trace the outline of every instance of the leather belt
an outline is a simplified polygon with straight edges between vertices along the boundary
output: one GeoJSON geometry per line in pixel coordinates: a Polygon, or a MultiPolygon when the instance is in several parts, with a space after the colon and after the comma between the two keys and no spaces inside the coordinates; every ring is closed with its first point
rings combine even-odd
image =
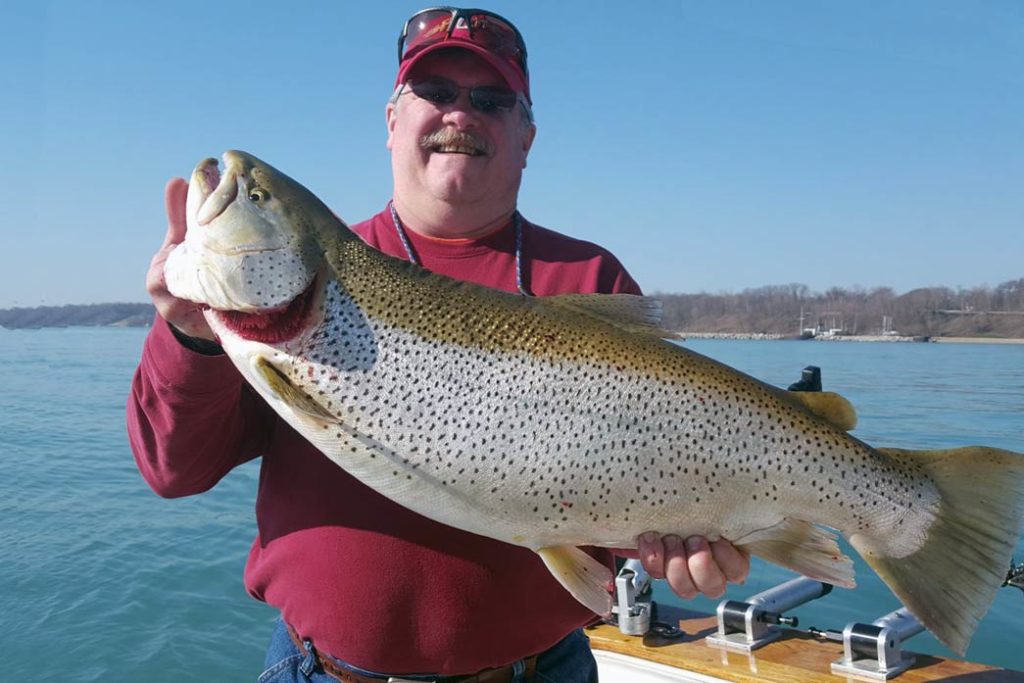
{"type": "MultiPolygon", "coordinates": [[[[474,674],[458,676],[439,676],[434,679],[418,677],[414,679],[409,679],[398,676],[368,676],[350,670],[338,665],[329,657],[324,656],[313,647],[312,652],[318,665],[324,672],[342,683],[506,683],[512,683],[514,672],[512,665],[484,670],[474,674]]],[[[535,673],[538,654],[525,659],[524,681],[532,681],[535,673]]],[[[306,651],[305,643],[291,626],[287,625],[288,632],[293,642],[300,651],[306,651]]]]}

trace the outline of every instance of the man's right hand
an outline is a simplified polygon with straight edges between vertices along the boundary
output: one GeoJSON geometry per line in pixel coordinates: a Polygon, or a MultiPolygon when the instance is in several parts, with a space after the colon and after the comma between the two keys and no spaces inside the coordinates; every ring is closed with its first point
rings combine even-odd
{"type": "Polygon", "coordinates": [[[174,178],[167,182],[165,190],[165,204],[168,220],[168,229],[164,242],[152,259],[146,278],[146,286],[158,313],[162,317],[175,328],[187,336],[211,340],[215,340],[215,336],[205,320],[200,308],[196,303],[174,297],[168,290],[164,274],[164,265],[169,254],[175,246],[184,241],[186,230],[186,198],[189,184],[182,178],[174,178]]]}

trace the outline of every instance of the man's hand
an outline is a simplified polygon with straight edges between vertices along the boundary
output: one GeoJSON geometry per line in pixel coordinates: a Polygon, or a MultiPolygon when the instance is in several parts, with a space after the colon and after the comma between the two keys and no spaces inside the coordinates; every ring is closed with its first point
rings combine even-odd
{"type": "Polygon", "coordinates": [[[146,278],[147,289],[160,316],[187,336],[212,340],[216,338],[205,320],[199,307],[195,303],[174,297],[167,289],[164,273],[164,264],[171,250],[184,240],[186,232],[186,197],[189,184],[182,178],[173,178],[167,184],[165,190],[165,204],[168,220],[168,229],[164,242],[152,259],[146,278]]]}
{"type": "Polygon", "coordinates": [[[749,574],[750,562],[748,554],[725,540],[710,542],[700,536],[692,536],[685,540],[675,535],[661,536],[654,532],[647,532],[639,537],[637,551],[616,550],[617,554],[640,559],[644,568],[653,578],[666,579],[673,592],[685,599],[692,599],[700,593],[710,598],[719,598],[725,591],[727,583],[743,583],[749,574]]]}

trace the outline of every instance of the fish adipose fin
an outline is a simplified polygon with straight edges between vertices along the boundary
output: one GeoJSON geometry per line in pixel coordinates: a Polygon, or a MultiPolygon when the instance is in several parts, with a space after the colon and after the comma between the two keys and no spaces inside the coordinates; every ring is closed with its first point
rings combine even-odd
{"type": "Polygon", "coordinates": [[[978,622],[987,611],[1004,580],[1021,531],[1021,521],[1024,514],[1024,455],[988,447],[967,447],[938,451],[908,451],[897,449],[876,449],[894,458],[916,460],[939,489],[940,501],[935,520],[926,532],[923,544],[912,554],[897,558],[886,556],[872,539],[861,534],[850,536],[851,544],[922,624],[958,655],[963,656],[978,622]]]}
{"type": "Polygon", "coordinates": [[[741,546],[751,553],[768,561],[793,570],[812,579],[847,588],[855,587],[853,560],[841,552],[834,533],[803,520],[788,518],[771,527],[755,531],[732,541],[734,545],[741,546]]]}
{"type": "Polygon", "coordinates": [[[557,581],[581,603],[596,614],[607,617],[611,614],[612,600],[610,591],[612,584],[612,573],[606,566],[579,548],[572,546],[552,546],[536,550],[557,581]]]}
{"type": "Polygon", "coordinates": [[[680,338],[678,333],[660,329],[662,318],[662,302],[655,298],[637,295],[618,293],[620,294],[569,294],[545,297],[538,300],[544,304],[563,308],[594,317],[631,332],[662,338],[680,338]]]}
{"type": "Polygon", "coordinates": [[[332,424],[338,422],[334,416],[318,404],[308,395],[299,389],[278,369],[264,357],[258,355],[251,358],[250,363],[253,374],[267,391],[273,396],[286,405],[299,417],[311,418],[318,424],[332,424]]]}
{"type": "Polygon", "coordinates": [[[791,399],[795,401],[817,416],[825,420],[834,426],[845,431],[849,431],[856,427],[857,421],[857,414],[851,403],[845,397],[833,392],[804,392],[792,391],[784,393],[791,399]]]}

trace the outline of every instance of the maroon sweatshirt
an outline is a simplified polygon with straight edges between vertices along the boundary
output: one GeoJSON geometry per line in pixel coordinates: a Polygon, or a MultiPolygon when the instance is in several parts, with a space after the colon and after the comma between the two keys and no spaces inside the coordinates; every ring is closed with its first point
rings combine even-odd
{"type": "MultiPolygon", "coordinates": [[[[271,410],[245,382],[225,355],[205,356],[184,348],[158,316],[145,344],[128,403],[127,419],[130,441],[141,475],[160,496],[179,497],[207,491],[238,464],[262,456],[256,508],[258,531],[244,573],[249,594],[280,609],[284,619],[325,653],[365,669],[392,674],[412,673],[467,674],[541,652],[595,617],[560,586],[533,551],[441,525],[404,508],[368,488],[327,459],[271,410]]],[[[523,271],[528,290],[539,296],[578,292],[639,292],[639,287],[613,255],[601,248],[523,221],[523,271]]],[[[471,240],[435,240],[407,232],[420,264],[440,274],[508,291],[516,291],[513,226],[509,225],[485,237],[471,240]]],[[[387,209],[353,228],[367,243],[393,256],[407,258],[387,209]]]]}

